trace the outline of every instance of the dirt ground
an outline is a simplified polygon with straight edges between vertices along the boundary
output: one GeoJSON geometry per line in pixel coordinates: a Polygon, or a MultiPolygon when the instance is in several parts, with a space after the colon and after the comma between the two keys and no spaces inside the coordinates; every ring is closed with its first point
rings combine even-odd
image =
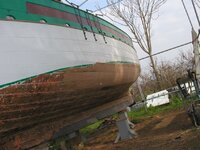
{"type": "Polygon", "coordinates": [[[146,119],[137,124],[136,125],[135,129],[138,134],[139,135],[135,138],[117,143],[118,144],[113,144],[117,133],[117,130],[115,126],[110,127],[106,129],[101,130],[91,135],[90,135],[84,148],[88,150],[146,150],[200,150],[200,129],[193,126],[185,110],[175,110],[170,112],[162,114],[157,115],[153,117],[146,119]]]}

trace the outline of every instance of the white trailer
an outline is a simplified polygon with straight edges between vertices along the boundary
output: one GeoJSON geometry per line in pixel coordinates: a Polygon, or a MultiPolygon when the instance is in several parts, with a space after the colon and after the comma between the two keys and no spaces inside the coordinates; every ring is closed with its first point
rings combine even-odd
{"type": "Polygon", "coordinates": [[[153,107],[162,105],[167,104],[170,102],[169,97],[168,91],[166,90],[164,90],[162,91],[148,95],[147,96],[146,100],[147,98],[146,105],[147,107],[151,107],[151,106],[153,107]]]}

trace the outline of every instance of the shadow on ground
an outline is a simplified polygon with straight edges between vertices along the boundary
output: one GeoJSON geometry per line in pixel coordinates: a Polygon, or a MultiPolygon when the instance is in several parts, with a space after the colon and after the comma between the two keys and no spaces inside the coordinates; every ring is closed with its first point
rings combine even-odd
{"type": "Polygon", "coordinates": [[[108,129],[104,129],[95,134],[91,135],[88,140],[84,149],[91,150],[134,150],[145,150],[143,149],[152,150],[200,150],[200,129],[194,128],[185,110],[175,110],[164,114],[157,115],[151,118],[149,118],[137,124],[135,129],[138,133],[138,137],[130,140],[120,142],[116,144],[113,144],[117,133],[117,130],[115,126],[113,126],[108,129]]]}

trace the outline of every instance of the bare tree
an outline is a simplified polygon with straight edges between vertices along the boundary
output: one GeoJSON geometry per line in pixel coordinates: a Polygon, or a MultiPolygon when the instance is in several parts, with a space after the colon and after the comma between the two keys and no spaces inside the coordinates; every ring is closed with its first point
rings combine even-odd
{"type": "MultiPolygon", "coordinates": [[[[157,70],[160,76],[160,83],[163,89],[169,89],[177,85],[176,80],[179,78],[181,78],[187,75],[187,70],[192,68],[194,64],[194,55],[191,48],[189,50],[185,52],[181,51],[177,57],[172,61],[161,61],[157,66],[157,70]]],[[[156,89],[156,84],[152,77],[152,73],[147,73],[143,72],[140,77],[140,84],[143,90],[143,93],[146,95],[151,94],[158,91],[154,90],[156,89]]],[[[137,87],[136,83],[132,86],[133,90],[133,95],[138,102],[141,98],[139,94],[139,91],[137,87]]]]}
{"type": "Polygon", "coordinates": [[[180,71],[181,73],[181,71],[184,72],[189,69],[192,69],[194,65],[194,54],[192,49],[187,50],[189,51],[184,52],[180,52],[178,58],[176,58],[177,64],[180,69],[184,69],[180,71]]]}
{"type": "MultiPolygon", "coordinates": [[[[147,54],[150,56],[150,61],[153,72],[157,81],[158,88],[161,88],[159,82],[159,76],[157,71],[155,62],[152,56],[152,46],[151,35],[152,19],[154,19],[159,16],[158,15],[159,8],[167,1],[165,0],[124,0],[119,4],[115,4],[117,0],[107,0],[108,5],[111,5],[110,10],[110,15],[117,18],[117,22],[123,25],[127,26],[133,35],[133,42],[137,43],[142,50],[147,54]]],[[[113,20],[111,16],[110,18],[113,20]]]]}

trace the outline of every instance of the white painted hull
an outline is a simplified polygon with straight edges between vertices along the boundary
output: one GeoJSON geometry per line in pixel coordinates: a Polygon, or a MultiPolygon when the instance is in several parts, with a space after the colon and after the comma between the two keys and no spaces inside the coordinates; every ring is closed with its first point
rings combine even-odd
{"type": "Polygon", "coordinates": [[[86,32],[87,41],[84,37],[83,32],[84,31],[71,28],[45,24],[23,22],[7,21],[0,21],[0,65],[1,70],[0,77],[0,85],[6,84],[37,75],[63,68],[72,67],[88,64],[94,64],[98,62],[102,63],[115,62],[127,62],[137,64],[139,64],[137,57],[136,52],[132,47],[120,41],[116,40],[112,38],[106,37],[107,45],[105,42],[102,35],[96,34],[97,42],[94,38],[93,33],[89,32],[86,32]]]}
{"type": "MultiPolygon", "coordinates": [[[[78,124],[88,118],[101,114],[103,110],[114,107],[123,108],[131,104],[133,100],[123,97],[127,96],[127,92],[132,83],[136,80],[140,72],[140,68],[135,50],[130,46],[112,38],[106,37],[106,44],[102,35],[96,35],[97,40],[96,42],[92,32],[86,32],[87,39],[86,41],[82,30],[59,26],[35,23],[8,21],[0,21],[0,66],[1,70],[0,77],[0,149],[12,149],[19,146],[19,149],[28,149],[33,146],[37,145],[55,138],[56,133],[60,133],[63,128],[69,127],[70,133],[79,129],[76,125],[72,130],[71,126],[78,124]]],[[[89,123],[85,122],[80,124],[83,127],[89,123]]]]}

